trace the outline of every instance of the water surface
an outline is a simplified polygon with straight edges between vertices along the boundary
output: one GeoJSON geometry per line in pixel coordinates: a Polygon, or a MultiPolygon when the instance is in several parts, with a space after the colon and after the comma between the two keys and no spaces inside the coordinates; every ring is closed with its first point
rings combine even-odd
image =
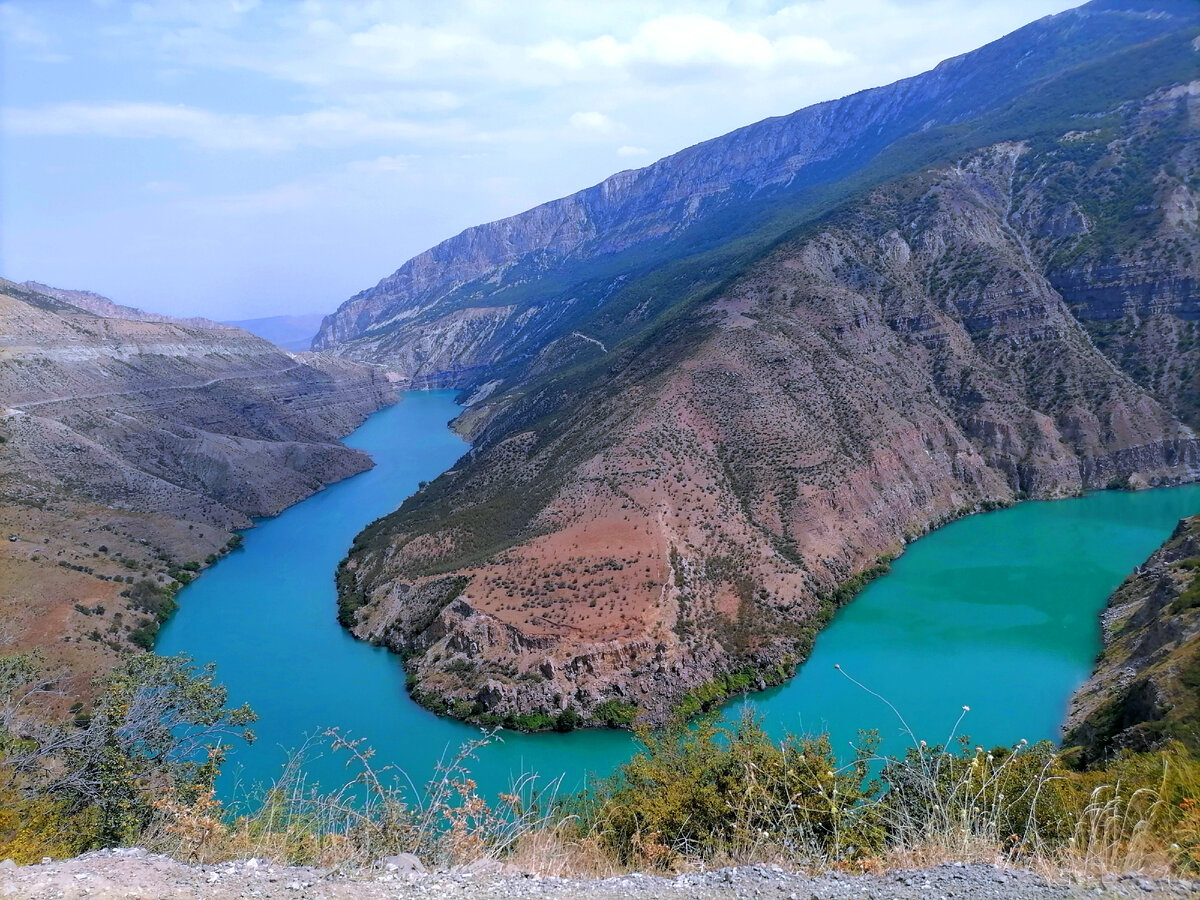
{"type": "Polygon", "coordinates": [[[755,698],[774,732],[830,732],[836,747],[846,749],[859,728],[878,728],[887,748],[898,751],[905,746],[903,726],[884,703],[852,684],[834,668],[836,664],[894,704],[917,737],[932,744],[945,742],[964,706],[971,707],[959,728],[985,747],[1059,737],[1071,693],[1089,675],[1101,643],[1098,617],[1113,589],[1167,539],[1179,519],[1200,511],[1200,484],[1138,492],[1104,491],[1069,500],[1030,502],[957,521],[911,544],[887,575],[868,586],[817,638],[813,653],[795,680],[755,698]]]}
{"type": "MultiPolygon", "coordinates": [[[[990,745],[1056,737],[1072,690],[1087,676],[1099,646],[1098,614],[1112,590],[1167,537],[1179,518],[1200,511],[1200,485],[1135,493],[1104,492],[1073,500],[1029,503],[956,522],[913,544],[888,574],[871,585],[818,637],[813,654],[795,679],[779,688],[728,704],[726,715],[734,717],[745,703],[763,717],[771,733],[828,731],[844,752],[859,729],[879,729],[889,750],[904,746],[900,724],[884,703],[850,683],[833,668],[835,663],[887,697],[921,739],[944,741],[964,705],[972,708],[962,724],[980,744],[990,745]]],[[[415,782],[424,782],[443,753],[480,734],[477,728],[434,716],[408,699],[398,657],[353,639],[336,623],[335,569],[358,531],[450,466],[468,448],[445,424],[458,412],[451,391],[405,392],[400,403],[375,414],[345,441],[372,454],[376,468],[330,487],[246,532],[244,547],[225,558],[179,594],[180,609],[160,633],[158,653],[187,653],[200,662],[213,661],[235,704],[249,702],[259,715],[257,743],[233,751],[219,789],[226,798],[277,775],[289,749],[334,725],[376,747],[376,762],[402,767],[415,782]]],[[[588,773],[607,774],[636,749],[627,733],[589,730],[565,735],[510,734],[483,750],[473,769],[486,792],[505,789],[520,772],[536,771],[546,779],[564,774],[564,790],[580,787],[588,773]]],[[[326,756],[311,763],[312,776],[328,787],[347,778],[342,759],[326,756]]]]}

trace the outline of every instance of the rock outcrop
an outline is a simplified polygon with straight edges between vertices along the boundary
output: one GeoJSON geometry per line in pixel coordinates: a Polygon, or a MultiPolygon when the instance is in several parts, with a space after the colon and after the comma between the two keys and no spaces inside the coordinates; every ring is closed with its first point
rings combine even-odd
{"type": "Polygon", "coordinates": [[[1093,674],[1074,696],[1065,731],[1064,745],[1077,754],[1084,764],[1102,762],[1121,749],[1149,750],[1171,739],[1180,740],[1194,752],[1200,750],[1200,516],[1182,520],[1169,540],[1142,565],[1114,592],[1102,617],[1104,646],[1093,674]]]}

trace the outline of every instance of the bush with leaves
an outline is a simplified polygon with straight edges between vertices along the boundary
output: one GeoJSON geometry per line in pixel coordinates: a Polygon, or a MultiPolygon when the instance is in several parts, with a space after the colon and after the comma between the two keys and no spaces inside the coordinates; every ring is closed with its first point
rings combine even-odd
{"type": "Polygon", "coordinates": [[[93,711],[78,726],[47,724],[23,713],[29,697],[52,688],[42,678],[37,661],[19,657],[0,657],[0,691],[4,692],[2,708],[12,710],[0,720],[0,747],[10,786],[32,801],[52,806],[52,812],[64,811],[72,821],[90,824],[74,841],[82,849],[135,842],[153,818],[155,800],[167,791],[189,803],[210,789],[220,766],[225,741],[236,738],[252,740],[253,712],[246,706],[228,710],[226,689],[215,682],[213,666],[195,668],[186,656],[162,657],[147,654],[133,657],[101,679],[93,711]]]}
{"type": "Polygon", "coordinates": [[[790,858],[827,862],[858,857],[881,848],[883,835],[871,800],[879,787],[868,778],[867,761],[876,746],[873,737],[865,740],[855,760],[846,766],[837,762],[827,737],[770,740],[757,721],[747,715],[735,728],[720,728],[711,718],[690,726],[680,724],[662,734],[638,732],[644,748],[586,802],[581,821],[598,834],[623,863],[668,868],[682,859],[743,859],[777,852],[790,858]]]}

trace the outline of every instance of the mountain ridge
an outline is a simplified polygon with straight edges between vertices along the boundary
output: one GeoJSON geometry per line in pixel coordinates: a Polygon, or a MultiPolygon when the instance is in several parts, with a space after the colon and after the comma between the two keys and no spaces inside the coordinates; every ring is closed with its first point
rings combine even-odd
{"type": "Polygon", "coordinates": [[[784,182],[792,190],[801,171],[814,183],[830,180],[829,168],[855,168],[888,143],[905,134],[966,119],[979,110],[959,88],[986,77],[978,71],[961,72],[982,58],[984,71],[1003,66],[1010,43],[1025,41],[1028,57],[994,77],[987,104],[993,107],[1018,95],[1023,87],[1079,58],[1079,51],[1047,50],[1051,35],[1083,30],[1085,47],[1132,44],[1170,30],[1173,15],[1149,10],[1195,11],[1180,2],[1138,4],[1094,3],[1035,22],[984,47],[942,63],[928,72],[759,122],[677,152],[642,169],[625,170],[589,188],[498,221],[468,229],[417,256],[375,286],[352,297],[324,321],[313,348],[393,365],[404,379],[460,388],[480,380],[468,365],[458,378],[454,366],[438,368],[441,348],[405,341],[404,332],[439,303],[448,307],[446,335],[439,344],[470,357],[504,354],[503,346],[526,322],[508,328],[505,318],[554,318],[555,311],[535,310],[531,304],[504,305],[504,289],[495,290],[495,303],[473,302],[458,289],[489,272],[493,281],[537,279],[538,273],[573,257],[610,255],[647,241],[673,236],[720,210],[706,209],[732,201],[740,183],[755,193],[784,182]],[[640,191],[656,201],[647,207],[631,200],[640,191]],[[866,137],[873,122],[890,135],[866,137]],[[1131,33],[1112,27],[1117,16],[1131,33]]]}
{"type": "MultiPolygon", "coordinates": [[[[100,294],[90,291],[58,288],[35,281],[25,281],[19,286],[35,294],[52,297],[77,308],[105,318],[114,318],[135,321],[170,323],[206,328],[222,328],[225,324],[201,317],[179,317],[148,312],[138,308],[120,304],[100,294]]],[[[0,282],[8,280],[0,278],[0,282]]]]}
{"type": "MultiPolygon", "coordinates": [[[[627,709],[663,722],[679,704],[711,703],[729,691],[775,683],[789,676],[834,608],[905,543],[946,520],[1029,496],[1055,497],[1116,483],[1144,485],[1194,479],[1200,471],[1196,437],[1091,341],[1086,308],[1073,313],[1052,286],[1043,266],[1081,236],[1056,224],[1067,212],[1046,185],[1071,173],[1085,193],[1104,196],[1108,146],[1135,148],[1173,126],[1196,94],[1169,87],[1146,98],[1082,157],[1099,157],[1081,173],[1074,139],[1034,147],[1002,143],[872,190],[772,249],[642,348],[588,351],[600,369],[594,380],[569,366],[494,400],[488,396],[463,415],[477,442],[464,462],[359,536],[339,576],[344,620],[359,635],[404,653],[415,696],[436,710],[482,721],[546,728],[566,708],[590,724],[620,724],[627,709]]],[[[1195,266],[1195,221],[1161,225],[1137,245],[1152,257],[1182,246],[1195,266]]]]}
{"type": "Polygon", "coordinates": [[[681,204],[683,230],[633,244],[618,226],[609,253],[565,255],[537,252],[459,284],[480,256],[442,273],[450,289],[376,297],[380,319],[335,351],[372,359],[412,386],[455,386],[468,406],[455,424],[474,444],[460,464],[360,534],[339,572],[340,619],[357,635],[403,654],[413,696],[434,710],[492,725],[555,728],[560,717],[592,726],[665,721],[679,709],[693,712],[729,694],[787,679],[833,611],[910,540],[952,518],[1030,497],[1063,497],[1088,489],[1173,483],[1200,476],[1200,451],[1192,425],[1200,421],[1200,302],[1194,293],[1200,246],[1195,188],[1200,7],[1170,4],[1178,13],[1148,14],[1155,5],[1103,3],[1042,20],[895,91],[943,79],[975,85],[953,107],[977,116],[927,128],[910,107],[913,129],[880,148],[867,139],[788,185],[681,204]]]}
{"type": "Polygon", "coordinates": [[[222,324],[241,328],[267,340],[289,351],[299,352],[308,351],[324,317],[320,314],[306,314],[300,315],[286,314],[273,316],[227,321],[222,324]]]}

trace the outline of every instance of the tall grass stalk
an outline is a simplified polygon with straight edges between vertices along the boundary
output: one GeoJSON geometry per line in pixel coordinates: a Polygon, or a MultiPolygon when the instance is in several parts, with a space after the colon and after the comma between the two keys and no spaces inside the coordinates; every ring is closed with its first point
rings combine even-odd
{"type": "Polygon", "coordinates": [[[205,862],[250,856],[276,860],[282,863],[356,868],[368,866],[388,855],[411,852],[432,865],[453,866],[484,858],[496,859],[511,854],[522,841],[553,828],[559,781],[542,786],[535,774],[522,775],[491,805],[480,796],[469,770],[479,751],[499,737],[491,733],[463,745],[452,755],[444,755],[421,790],[406,773],[392,766],[376,766],[373,750],[333,729],[290,754],[279,777],[264,789],[252,794],[245,811],[223,815],[210,790],[201,803],[181,804],[171,796],[157,805],[160,814],[146,837],[152,848],[183,858],[205,862]],[[344,755],[351,775],[344,783],[328,790],[310,780],[308,770],[315,756],[327,752],[344,755]]]}

